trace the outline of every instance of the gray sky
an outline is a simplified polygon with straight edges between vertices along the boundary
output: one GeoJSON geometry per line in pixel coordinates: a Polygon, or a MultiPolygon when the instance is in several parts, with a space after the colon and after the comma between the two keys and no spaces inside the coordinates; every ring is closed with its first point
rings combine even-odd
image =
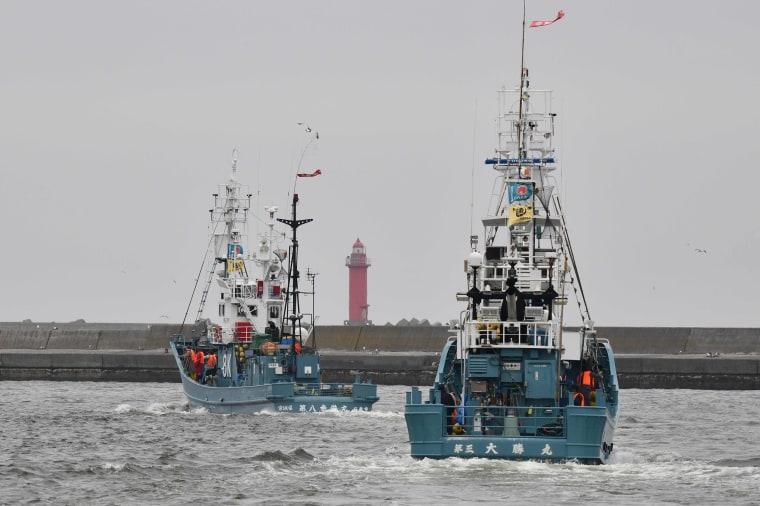
{"type": "MultiPolygon", "coordinates": [[[[338,324],[348,317],[348,271],[343,262],[359,236],[369,253],[369,316],[377,325],[414,317],[444,322],[457,317],[462,307],[454,293],[466,290],[463,270],[471,224],[470,201],[474,174],[476,219],[486,211],[493,170],[481,162],[493,151],[497,88],[518,84],[522,1],[237,1],[215,2],[181,1],[0,1],[0,139],[0,211],[2,222],[0,320],[131,322],[182,321],[204,253],[211,194],[228,177],[232,148],[239,151],[239,179],[261,193],[259,206],[276,204],[287,210],[296,164],[309,136],[295,123],[308,122],[321,136],[305,154],[302,171],[323,170],[323,176],[298,181],[302,216],[316,219],[299,230],[302,267],[318,271],[316,304],[321,324],[338,324]]],[[[559,115],[558,149],[568,223],[592,317],[598,325],[759,326],[756,290],[760,278],[758,217],[760,177],[752,146],[758,142],[760,66],[759,2],[559,1],[528,2],[528,20],[551,19],[563,8],[566,18],[549,27],[528,30],[526,58],[533,87],[554,89],[554,109],[559,115]]]]}

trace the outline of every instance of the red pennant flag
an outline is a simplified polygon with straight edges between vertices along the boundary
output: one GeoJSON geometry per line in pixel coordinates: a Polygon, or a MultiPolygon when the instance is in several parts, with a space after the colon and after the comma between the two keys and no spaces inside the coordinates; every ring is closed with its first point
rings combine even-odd
{"type": "Polygon", "coordinates": [[[531,29],[533,27],[540,27],[549,25],[555,22],[564,17],[565,13],[561,10],[557,13],[557,17],[553,20],[547,21],[533,21],[530,25],[531,29]]]}
{"type": "Polygon", "coordinates": [[[311,173],[297,173],[297,176],[300,177],[314,177],[322,174],[321,170],[319,169],[318,169],[311,173]]]}

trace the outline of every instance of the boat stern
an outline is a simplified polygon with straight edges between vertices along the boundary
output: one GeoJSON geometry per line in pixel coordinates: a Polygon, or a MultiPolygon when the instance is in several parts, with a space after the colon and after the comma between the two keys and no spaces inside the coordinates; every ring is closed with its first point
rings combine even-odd
{"type": "Polygon", "coordinates": [[[505,410],[490,405],[487,413],[468,407],[462,410],[458,423],[451,419],[447,412],[451,407],[433,402],[423,402],[421,389],[413,387],[406,397],[405,415],[412,457],[438,459],[451,457],[551,461],[577,461],[584,464],[602,464],[607,462],[612,451],[612,440],[614,433],[614,420],[605,407],[589,407],[572,406],[537,409],[522,407],[505,410]]]}

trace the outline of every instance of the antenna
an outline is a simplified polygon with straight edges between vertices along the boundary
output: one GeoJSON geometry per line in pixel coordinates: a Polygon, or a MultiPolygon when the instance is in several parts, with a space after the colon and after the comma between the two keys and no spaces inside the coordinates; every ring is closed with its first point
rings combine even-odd
{"type": "Polygon", "coordinates": [[[315,306],[315,280],[318,273],[313,271],[308,267],[306,274],[312,288],[311,292],[312,300],[312,327],[311,331],[312,337],[312,345],[315,349],[317,347],[316,340],[316,331],[315,327],[316,323],[315,306]]]}
{"type": "Polygon", "coordinates": [[[319,139],[319,134],[316,130],[312,129],[309,125],[303,122],[298,122],[297,125],[306,127],[303,130],[308,133],[313,133],[310,139],[302,150],[296,170],[296,175],[294,180],[293,193],[294,195],[296,191],[296,186],[298,179],[298,173],[300,173],[301,167],[302,162],[306,153],[308,149],[314,141],[319,139]]]}
{"type": "Polygon", "coordinates": [[[475,103],[475,107],[473,127],[473,145],[471,173],[471,195],[470,210],[471,214],[470,219],[470,236],[474,235],[473,234],[474,208],[474,203],[475,169],[476,143],[477,115],[478,102],[476,97],[475,103]]]}
{"type": "Polygon", "coordinates": [[[517,155],[518,159],[518,174],[520,174],[523,155],[522,154],[523,149],[522,142],[522,134],[523,108],[524,79],[525,75],[525,68],[524,64],[525,52],[525,38],[526,16],[526,1],[523,0],[523,14],[522,31],[521,54],[520,80],[519,110],[517,128],[518,151],[517,155]]]}

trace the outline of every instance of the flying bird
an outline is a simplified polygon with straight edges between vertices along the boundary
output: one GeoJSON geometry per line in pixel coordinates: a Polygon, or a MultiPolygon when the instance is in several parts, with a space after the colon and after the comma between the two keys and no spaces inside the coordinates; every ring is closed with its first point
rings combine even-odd
{"type": "Polygon", "coordinates": [[[699,248],[695,248],[694,251],[700,253],[707,253],[707,250],[699,248]]]}

